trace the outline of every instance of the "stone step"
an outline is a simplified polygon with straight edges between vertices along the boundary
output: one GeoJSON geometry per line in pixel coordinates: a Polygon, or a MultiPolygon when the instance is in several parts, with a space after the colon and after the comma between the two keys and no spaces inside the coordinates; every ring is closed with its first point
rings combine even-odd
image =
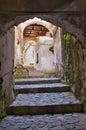
{"type": "Polygon", "coordinates": [[[35,78],[21,79],[15,79],[15,84],[20,85],[21,84],[25,84],[23,85],[28,84],[40,84],[51,83],[55,83],[60,82],[60,79],[58,78],[52,77],[54,78],[35,78]]]}
{"type": "Polygon", "coordinates": [[[23,85],[15,85],[15,88],[14,88],[17,94],[18,93],[37,93],[50,92],[63,92],[70,91],[70,89],[69,85],[61,83],[51,83],[53,84],[47,83],[49,84],[37,84],[23,85]]]}
{"type": "Polygon", "coordinates": [[[55,93],[44,93],[28,94],[19,94],[16,96],[16,100],[7,108],[7,114],[10,115],[22,115],[31,114],[29,115],[38,114],[54,114],[58,113],[58,114],[62,113],[66,113],[81,112],[83,111],[82,105],[79,100],[76,99],[71,92],[59,92],[55,93]]]}

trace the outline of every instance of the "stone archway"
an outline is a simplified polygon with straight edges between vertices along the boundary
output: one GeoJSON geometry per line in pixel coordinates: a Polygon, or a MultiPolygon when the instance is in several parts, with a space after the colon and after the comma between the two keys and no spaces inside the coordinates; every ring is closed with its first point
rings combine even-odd
{"type": "MultiPolygon", "coordinates": [[[[52,66],[54,71],[55,66],[54,63],[54,62],[53,60],[51,64],[51,59],[52,59],[51,57],[50,60],[47,55],[48,60],[47,58],[46,60],[46,55],[45,57],[43,55],[44,55],[42,52],[42,50],[46,50],[41,46],[46,46],[45,48],[47,47],[46,51],[48,51],[49,55],[54,58],[54,56],[51,56],[55,54],[50,51],[49,52],[49,48],[53,47],[54,46],[53,41],[54,37],[53,39],[55,32],[56,34],[57,29],[58,28],[54,25],[50,23],[45,21],[38,18],[32,18],[34,19],[30,19],[26,21],[25,22],[20,24],[17,26],[21,37],[20,36],[18,42],[19,40],[21,41],[20,44],[22,45],[19,45],[23,48],[21,48],[23,55],[23,62],[20,63],[23,63],[25,65],[24,61],[25,57],[25,53],[28,48],[27,46],[27,49],[24,49],[26,45],[27,42],[30,46],[29,42],[33,42],[32,41],[36,43],[37,44],[33,46],[35,47],[34,50],[35,50],[34,54],[38,56],[35,56],[35,64],[35,68],[39,69],[39,67],[38,66],[40,66],[41,68],[46,68],[47,66],[45,65],[41,66],[43,65],[37,65],[39,64],[37,63],[36,62],[36,61],[40,61],[40,64],[43,64],[44,61],[48,62],[47,61],[49,60],[49,62],[52,66]],[[26,30],[28,26],[28,28],[30,27],[30,31],[29,29],[30,33],[32,31],[32,33],[32,34],[29,34],[29,38],[27,35],[26,38],[23,36],[27,34],[23,34],[25,33],[25,28],[26,30]],[[35,31],[36,31],[35,35],[37,36],[33,36],[33,31],[31,28],[35,28],[34,32],[35,31]],[[44,57],[44,59],[42,62],[42,60],[43,58],[41,58],[42,56],[44,57]],[[37,60],[37,57],[41,57],[39,58],[40,60],[37,60]],[[38,28],[38,32],[36,29],[36,28],[38,28]],[[39,45],[40,46],[40,50],[39,47],[39,45]],[[22,38],[22,42],[21,40],[22,38]],[[41,53],[40,51],[41,49],[41,53]],[[38,50],[39,49],[39,52],[38,50]],[[39,53],[41,54],[38,54],[39,53]]],[[[48,64],[48,67],[47,69],[51,68],[48,64]]],[[[51,70],[52,72],[52,69],[51,70]]]]}
{"type": "MultiPolygon", "coordinates": [[[[76,19],[78,18],[78,14],[76,13],[74,17],[72,13],[69,13],[67,16],[64,12],[64,14],[60,13],[62,14],[58,13],[50,13],[44,14],[44,13],[42,14],[38,13],[40,14],[35,14],[35,13],[33,14],[26,15],[22,16],[24,15],[14,17],[14,19],[9,21],[6,25],[5,23],[5,27],[4,24],[2,28],[1,26],[1,29],[2,33],[6,32],[7,30],[15,25],[21,24],[20,23],[25,21],[29,19],[33,19],[35,17],[42,19],[51,23],[64,29],[71,34],[76,36],[81,42],[84,42],[84,37],[85,39],[83,32],[84,31],[79,28],[77,28],[77,24],[75,27],[75,22],[73,23],[71,23],[71,19],[75,20],[76,19]]],[[[85,14],[81,14],[81,18],[83,19],[84,15],[85,14]]]]}
{"type": "Polygon", "coordinates": [[[30,19],[25,21],[21,23],[17,26],[19,35],[20,35],[19,38],[21,48],[22,52],[24,49],[25,43],[29,41],[27,40],[32,41],[34,41],[34,39],[36,43],[37,41],[37,37],[39,37],[43,35],[43,36],[46,35],[46,36],[49,35],[53,35],[54,32],[56,27],[50,23],[45,21],[38,18],[32,18],[34,19],[30,19]],[[30,36],[28,36],[25,34],[28,33],[24,31],[28,29],[26,28],[30,28],[29,31],[28,35],[30,36]],[[48,34],[45,33],[49,32],[48,33],[48,34]],[[35,29],[38,28],[40,29],[35,29]]]}

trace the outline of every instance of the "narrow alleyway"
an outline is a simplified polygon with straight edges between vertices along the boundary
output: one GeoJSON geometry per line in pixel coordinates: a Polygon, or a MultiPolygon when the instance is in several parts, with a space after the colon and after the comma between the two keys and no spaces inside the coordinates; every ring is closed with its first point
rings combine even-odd
{"type": "Polygon", "coordinates": [[[81,103],[80,102],[80,101],[75,98],[70,90],[70,86],[66,84],[61,83],[60,79],[53,77],[54,78],[49,77],[51,78],[40,78],[20,79],[16,79],[15,82],[15,88],[16,98],[14,102],[8,107],[7,112],[8,116],[5,117],[0,124],[0,130],[86,130],[86,116],[83,112],[83,108],[81,103]]]}
{"type": "Polygon", "coordinates": [[[14,0],[16,1],[8,0],[0,0],[0,130],[86,130],[86,0],[24,0],[14,0]]]}

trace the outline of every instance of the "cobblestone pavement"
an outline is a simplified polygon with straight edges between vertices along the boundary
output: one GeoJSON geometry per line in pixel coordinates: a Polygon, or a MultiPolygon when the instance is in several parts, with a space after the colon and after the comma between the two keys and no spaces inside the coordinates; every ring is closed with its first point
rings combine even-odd
{"type": "Polygon", "coordinates": [[[77,100],[71,92],[60,92],[56,93],[43,93],[29,94],[18,94],[15,101],[10,105],[13,106],[29,106],[27,105],[32,106],[36,106],[34,105],[39,106],[51,105],[64,104],[71,104],[69,103],[73,104],[77,104],[75,103],[81,104],[79,100],[77,100]]]}
{"type": "Polygon", "coordinates": [[[86,130],[86,114],[76,113],[72,114],[67,114],[61,115],[63,114],[53,115],[44,115],[30,116],[26,115],[28,116],[8,116],[2,120],[2,122],[0,124],[0,130],[86,130]]]}
{"type": "MultiPolygon", "coordinates": [[[[13,112],[15,113],[16,111],[17,109],[18,114],[18,115],[10,116],[5,117],[1,122],[0,125],[0,130],[86,130],[86,114],[82,113],[63,114],[55,114],[51,115],[51,114],[39,115],[35,115],[29,116],[31,115],[25,115],[19,116],[19,113],[21,111],[25,111],[24,112],[28,109],[22,109],[20,110],[20,107],[25,106],[31,105],[32,106],[40,106],[47,105],[48,107],[48,112],[50,109],[50,105],[51,105],[53,110],[55,111],[53,106],[55,106],[56,111],[58,111],[55,105],[62,104],[79,104],[81,107],[80,103],[81,104],[74,96],[71,91],[68,92],[56,92],[46,93],[48,92],[42,93],[32,93],[24,94],[26,93],[20,94],[19,93],[16,97],[16,100],[9,106],[13,106],[13,108],[15,108],[13,112]],[[20,106],[18,110],[17,108],[16,110],[16,106],[20,106]]],[[[40,82],[42,80],[56,80],[56,78],[51,79],[49,78],[39,78],[40,82]]],[[[28,79],[29,80],[35,81],[39,80],[35,78],[33,79],[28,79]]],[[[27,79],[26,79],[21,79],[16,81],[20,81],[20,82],[24,80],[24,81],[26,80],[27,82],[27,79]]],[[[39,112],[39,107],[37,107],[36,111],[36,113],[38,109],[38,112],[39,112]]],[[[74,106],[70,107],[73,111],[74,113],[73,107],[74,106]]],[[[69,109],[70,111],[69,106],[67,111],[67,113],[69,109]]],[[[62,84],[58,84],[61,85],[60,89],[62,86],[62,84]]],[[[53,84],[51,85],[55,87],[54,85],[53,84]]],[[[76,108],[79,109],[79,106],[76,108]]],[[[61,110],[61,106],[60,109],[58,110],[61,110]]],[[[35,87],[34,84],[33,87],[35,87]]],[[[9,110],[11,110],[10,107],[9,110]]],[[[45,86],[47,86],[46,84],[45,86]]],[[[50,85],[49,86],[50,88],[50,85]]],[[[32,111],[32,108],[31,109],[32,111]]],[[[44,109],[43,110],[44,112],[44,109]]]]}

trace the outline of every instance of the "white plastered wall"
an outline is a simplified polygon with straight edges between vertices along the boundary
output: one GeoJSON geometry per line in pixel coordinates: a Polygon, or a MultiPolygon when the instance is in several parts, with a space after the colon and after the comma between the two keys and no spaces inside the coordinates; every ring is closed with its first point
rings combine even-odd
{"type": "Polygon", "coordinates": [[[39,47],[38,52],[39,62],[40,63],[36,64],[35,68],[36,66],[36,69],[49,73],[55,72],[55,67],[53,63],[54,63],[54,58],[55,60],[54,56],[54,52],[53,54],[49,49],[53,44],[53,38],[48,37],[44,36],[45,37],[39,37],[38,41],[39,47]]]}
{"type": "Polygon", "coordinates": [[[61,28],[59,26],[55,34],[54,39],[54,43],[55,57],[55,63],[54,63],[58,74],[59,71],[61,74],[62,68],[62,53],[61,40],[61,28]]]}

